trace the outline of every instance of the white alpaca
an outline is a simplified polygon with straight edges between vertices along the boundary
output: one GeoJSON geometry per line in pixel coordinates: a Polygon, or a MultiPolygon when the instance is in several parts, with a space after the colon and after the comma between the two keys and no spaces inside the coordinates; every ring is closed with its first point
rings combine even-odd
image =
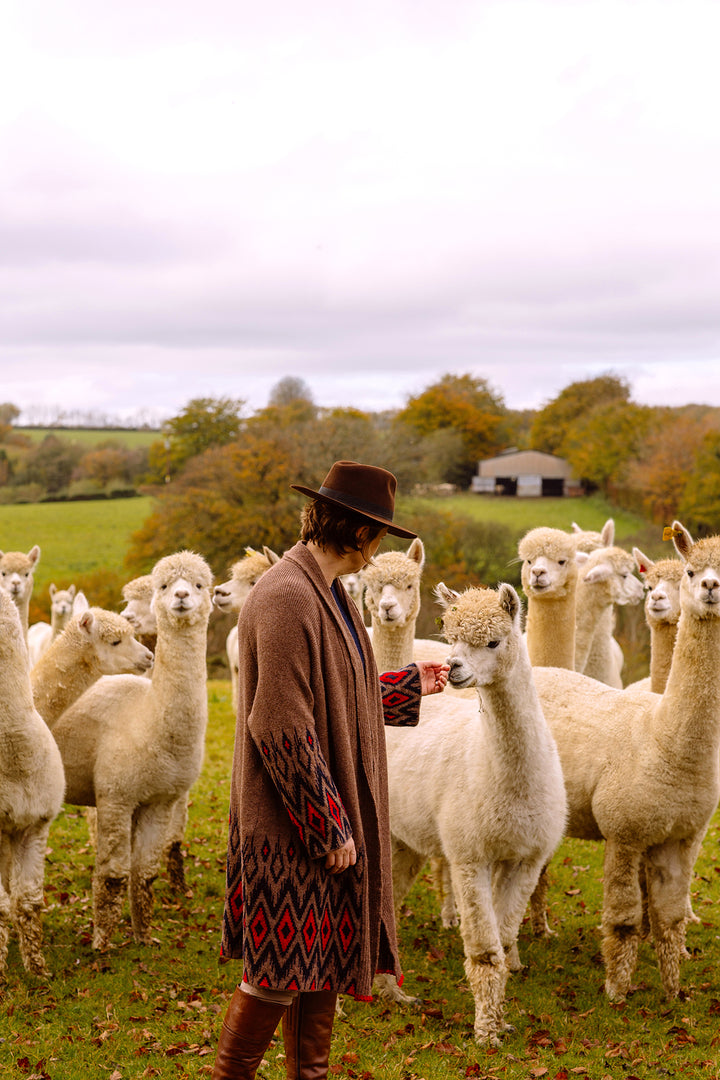
{"type": "Polygon", "coordinates": [[[613,1001],[624,997],[630,988],[643,928],[643,879],[647,889],[647,911],[663,986],[669,999],[679,992],[679,963],[684,950],[684,932],[689,913],[687,901],[695,859],[720,795],[720,699],[717,692],[717,673],[720,662],[720,536],[693,542],[687,530],[677,520],[673,526],[675,548],[686,563],[680,588],[681,613],[671,669],[663,695],[612,689],[581,674],[560,669],[533,669],[541,704],[558,746],[568,795],[568,836],[605,841],[602,932],[607,994],[613,1001]]]}
{"type": "MultiPolygon", "coordinates": [[[[527,648],[521,632],[521,606],[514,588],[504,583],[495,590],[471,588],[458,595],[440,585],[436,591],[444,606],[443,629],[450,646],[450,682],[457,687],[476,687],[479,701],[450,695],[423,698],[421,723],[415,728],[387,730],[390,818],[393,847],[393,886],[397,911],[426,858],[442,857],[447,861],[458,906],[465,953],[465,968],[475,1001],[475,1035],[478,1040],[495,1042],[506,1028],[503,1018],[505,985],[509,971],[505,953],[513,948],[525,909],[541,869],[562,839],[566,811],[564,785],[558,755],[535,693],[527,648]]],[[[391,976],[378,979],[382,994],[406,1001],[391,976]]]]}
{"type": "Polygon", "coordinates": [[[575,669],[575,639],[576,595],[578,572],[575,538],[561,530],[540,526],[529,531],[521,540],[518,546],[519,557],[522,562],[521,581],[527,600],[527,644],[531,663],[535,666],[554,666],[575,669]]]}
{"type": "Polygon", "coordinates": [[[0,979],[6,972],[10,924],[14,925],[18,934],[21,957],[26,970],[43,977],[49,974],[42,952],[42,924],[44,868],[50,826],[62,807],[64,779],[61,757],[52,735],[33,704],[27,653],[19,611],[5,590],[0,590],[0,669],[2,673],[2,692],[0,696],[0,979]]]}
{"type": "Polygon", "coordinates": [[[651,643],[650,676],[630,685],[627,690],[647,689],[659,694],[664,692],[671,665],[680,614],[680,585],[684,571],[684,564],[678,559],[663,559],[655,562],[634,546],[633,555],[637,568],[645,584],[646,592],[644,609],[646,622],[650,631],[651,643]]]}
{"type": "Polygon", "coordinates": [[[40,548],[35,544],[27,554],[20,552],[0,552],[0,587],[9,594],[16,605],[20,614],[24,638],[27,643],[29,612],[29,604],[34,582],[34,571],[40,559],[40,548]]]}
{"type": "MultiPolygon", "coordinates": [[[[225,582],[215,586],[213,593],[213,604],[222,613],[239,613],[251,589],[259,579],[281,557],[265,545],[261,553],[250,547],[246,547],[244,557],[232,565],[230,578],[225,582]]],[[[226,639],[226,649],[231,676],[231,690],[233,709],[236,713],[238,708],[239,652],[237,634],[237,624],[231,628],[226,639]]]]}
{"type": "Polygon", "coordinates": [[[151,574],[146,574],[131,580],[122,587],[122,594],[125,605],[120,614],[130,622],[134,629],[136,637],[153,652],[156,646],[157,630],[156,618],[152,605],[153,588],[151,574]]]}
{"type": "Polygon", "coordinates": [[[180,552],[161,559],[152,571],[158,635],[152,680],[132,675],[104,676],[62,715],[53,731],[64,760],[67,784],[66,802],[97,807],[97,857],[93,880],[94,948],[106,948],[120,919],[124,892],[129,884],[133,933],[136,941],[149,944],[153,903],[152,884],[164,857],[174,804],[184,802],[201,769],[207,720],[206,664],[207,625],[211,608],[212,574],[204,558],[191,552],[180,552]]]}
{"type": "Polygon", "coordinates": [[[633,556],[619,547],[598,548],[589,554],[579,551],[576,557],[579,569],[576,598],[575,653],[575,670],[616,688],[622,689],[621,665],[617,645],[613,637],[615,605],[630,605],[639,603],[643,596],[643,584],[634,574],[635,564],[633,556]]]}
{"type": "Polygon", "coordinates": [[[610,547],[614,546],[615,528],[614,521],[611,517],[605,523],[601,531],[583,530],[577,523],[573,522],[571,534],[578,552],[590,553],[599,548],[610,547]]]}
{"type": "Polygon", "coordinates": [[[73,605],[76,594],[76,588],[74,584],[70,585],[68,589],[58,589],[53,582],[48,589],[51,601],[51,622],[38,622],[29,626],[27,638],[30,663],[31,668],[35,665],[55,637],[65,628],[73,613],[73,605]]]}
{"type": "Polygon", "coordinates": [[[68,707],[103,675],[127,673],[141,674],[149,671],[153,663],[153,654],[135,638],[132,625],[119,614],[98,608],[90,608],[82,614],[73,617],[62,633],[55,639],[31,671],[31,681],[35,706],[51,730],[68,707]]]}

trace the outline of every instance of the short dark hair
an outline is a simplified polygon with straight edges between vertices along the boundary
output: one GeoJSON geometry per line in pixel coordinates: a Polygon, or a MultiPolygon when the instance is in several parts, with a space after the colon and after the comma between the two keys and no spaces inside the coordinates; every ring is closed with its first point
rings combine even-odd
{"type": "Polygon", "coordinates": [[[360,551],[365,555],[370,544],[381,534],[386,531],[386,526],[374,522],[367,518],[320,499],[315,499],[308,502],[302,510],[300,539],[304,542],[311,541],[323,550],[329,550],[339,555],[352,551],[360,551]],[[358,534],[361,529],[368,529],[367,538],[361,544],[358,534]]]}

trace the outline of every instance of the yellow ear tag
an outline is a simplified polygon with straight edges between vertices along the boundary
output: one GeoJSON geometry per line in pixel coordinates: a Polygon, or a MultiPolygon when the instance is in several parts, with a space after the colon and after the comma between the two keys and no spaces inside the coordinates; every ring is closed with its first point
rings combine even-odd
{"type": "Polygon", "coordinates": [[[670,526],[672,527],[665,527],[663,530],[663,535],[662,537],[663,541],[672,540],[676,536],[680,536],[683,534],[681,529],[677,528],[670,526]]]}

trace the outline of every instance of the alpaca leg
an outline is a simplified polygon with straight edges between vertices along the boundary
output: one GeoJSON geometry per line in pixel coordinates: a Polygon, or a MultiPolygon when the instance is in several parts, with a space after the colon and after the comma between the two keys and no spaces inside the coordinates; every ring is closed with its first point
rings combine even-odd
{"type": "Polygon", "coordinates": [[[171,821],[165,848],[164,859],[170,883],[173,890],[183,892],[186,888],[186,883],[184,869],[184,859],[182,849],[187,822],[188,800],[187,794],[177,800],[173,805],[171,821]]]}
{"type": "Polygon", "coordinates": [[[35,828],[27,829],[15,844],[10,876],[10,917],[17,930],[21,959],[26,970],[43,978],[50,977],[43,953],[42,917],[44,906],[43,886],[44,880],[45,856],[50,826],[49,822],[35,828]]]}
{"type": "Polygon", "coordinates": [[[501,941],[506,952],[508,966],[511,971],[521,970],[523,965],[520,959],[517,943],[517,935],[530,898],[537,883],[540,870],[539,865],[528,860],[520,863],[508,862],[499,864],[495,869],[493,877],[493,902],[501,941]]]}
{"type": "Polygon", "coordinates": [[[93,902],[94,922],[93,947],[97,949],[107,948],[111,938],[121,919],[123,901],[129,878],[131,841],[131,812],[127,807],[100,801],[97,807],[97,854],[93,880],[93,902]]]}
{"type": "Polygon", "coordinates": [[[670,842],[647,851],[646,867],[649,919],[662,982],[667,997],[671,999],[677,996],[680,984],[679,977],[680,961],[684,951],[685,933],[689,887],[698,846],[694,843],[670,842]]]}
{"type": "Polygon", "coordinates": [[[549,884],[546,864],[541,871],[530,899],[530,912],[532,932],[537,937],[546,937],[554,935],[554,931],[550,928],[547,917],[547,897],[549,884]]]}
{"type": "Polygon", "coordinates": [[[504,1021],[504,1000],[508,969],[494,911],[491,872],[490,866],[463,866],[451,864],[452,883],[460,914],[460,925],[465,954],[465,969],[473,996],[475,1008],[474,1034],[478,1042],[499,1045],[501,1033],[508,1029],[504,1021]]]}
{"type": "Polygon", "coordinates": [[[0,982],[4,981],[7,965],[11,904],[8,888],[9,884],[9,839],[4,836],[0,838],[0,856],[2,860],[0,867],[0,882],[0,982]]]}
{"type": "Polygon", "coordinates": [[[459,920],[450,875],[449,864],[443,856],[431,858],[431,871],[435,888],[441,903],[441,919],[443,927],[448,928],[457,927],[459,920]]]}
{"type": "Polygon", "coordinates": [[[602,926],[602,949],[606,970],[605,990],[610,1000],[622,1000],[630,989],[631,980],[636,964],[642,924],[642,898],[640,884],[640,868],[642,857],[640,852],[623,847],[613,840],[607,840],[604,861],[604,892],[602,926]]]}
{"type": "Polygon", "coordinates": [[[151,944],[150,927],[154,905],[153,884],[159,870],[164,844],[169,831],[174,803],[145,805],[136,809],[133,821],[133,828],[130,885],[130,900],[132,925],[135,941],[141,944],[151,944]]]}
{"type": "MultiPolygon", "coordinates": [[[[404,899],[424,865],[425,857],[407,846],[396,838],[391,837],[392,853],[393,890],[395,907],[396,922],[399,922],[400,910],[404,899]]],[[[417,999],[406,994],[400,988],[394,975],[386,973],[375,975],[374,990],[382,998],[404,1004],[414,1003],[417,999]]]]}

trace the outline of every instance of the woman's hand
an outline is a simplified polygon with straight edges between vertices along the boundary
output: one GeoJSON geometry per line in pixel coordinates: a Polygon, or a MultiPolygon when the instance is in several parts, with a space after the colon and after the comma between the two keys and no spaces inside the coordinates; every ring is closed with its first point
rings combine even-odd
{"type": "Polygon", "coordinates": [[[325,860],[325,868],[332,874],[338,873],[355,864],[357,860],[356,851],[353,838],[351,836],[343,846],[328,853],[325,860]]]}
{"type": "Polygon", "coordinates": [[[422,696],[442,692],[446,686],[450,668],[447,663],[438,663],[426,661],[418,661],[416,664],[420,674],[422,696]]]}

